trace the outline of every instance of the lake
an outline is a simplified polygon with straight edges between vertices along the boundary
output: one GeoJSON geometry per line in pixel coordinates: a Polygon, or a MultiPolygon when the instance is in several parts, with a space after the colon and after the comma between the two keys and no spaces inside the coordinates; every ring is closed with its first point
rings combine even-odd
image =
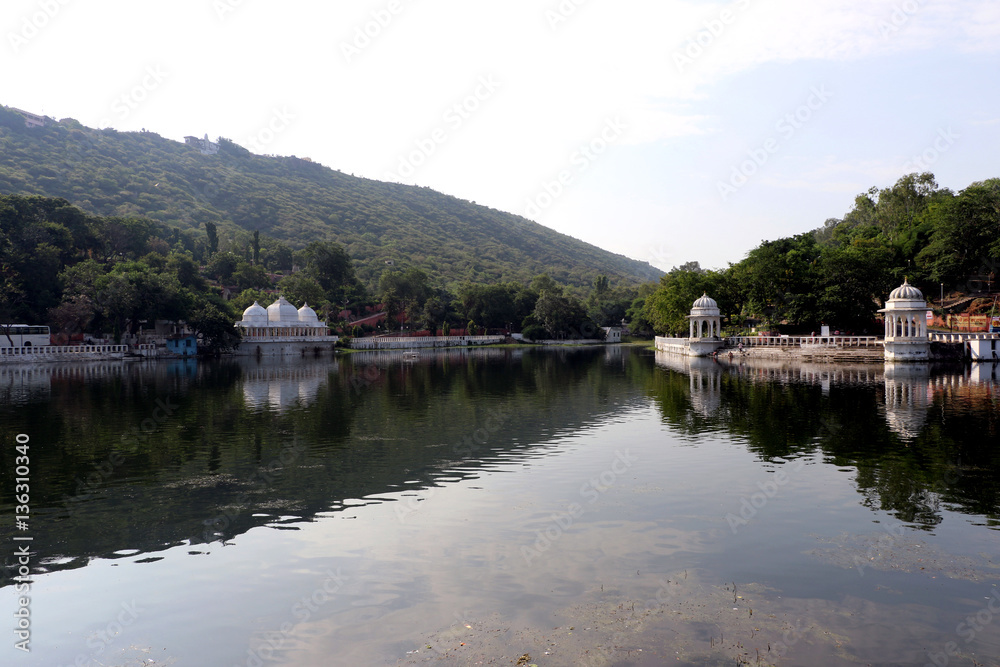
{"type": "Polygon", "coordinates": [[[636,346],[600,348],[439,350],[405,361],[399,353],[357,353],[322,359],[123,362],[0,368],[0,543],[3,553],[0,662],[5,665],[197,665],[201,666],[489,664],[550,665],[1000,665],[1000,402],[995,367],[790,364],[745,357],[717,361],[669,356],[636,346]],[[27,471],[30,513],[21,530],[15,525],[16,478],[27,471]],[[14,648],[27,614],[30,653],[14,648]],[[25,548],[29,576],[15,581],[25,548]]]}

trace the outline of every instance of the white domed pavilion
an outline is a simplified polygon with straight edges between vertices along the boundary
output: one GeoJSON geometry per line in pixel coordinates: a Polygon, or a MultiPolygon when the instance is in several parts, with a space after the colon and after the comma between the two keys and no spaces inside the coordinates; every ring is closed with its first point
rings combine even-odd
{"type": "Polygon", "coordinates": [[[657,350],[672,352],[693,356],[708,356],[724,344],[721,334],[721,313],[716,301],[705,293],[693,303],[689,317],[689,338],[675,338],[655,337],[655,346],[657,350]]]}
{"type": "Polygon", "coordinates": [[[242,320],[234,324],[242,330],[242,341],[237,353],[263,355],[304,353],[308,349],[325,349],[323,343],[330,346],[337,341],[339,337],[329,335],[325,322],[320,321],[314,310],[306,304],[298,309],[283,297],[280,297],[265,309],[256,301],[244,311],[242,320]]]}
{"type": "Polygon", "coordinates": [[[929,359],[929,340],[926,321],[926,316],[928,309],[925,297],[919,289],[909,284],[904,277],[904,283],[891,292],[885,307],[877,312],[884,313],[885,323],[885,360],[890,361],[925,361],[929,359]]]}
{"type": "Polygon", "coordinates": [[[689,338],[721,338],[721,317],[717,302],[703,293],[703,296],[695,301],[688,317],[690,322],[689,338]]]}

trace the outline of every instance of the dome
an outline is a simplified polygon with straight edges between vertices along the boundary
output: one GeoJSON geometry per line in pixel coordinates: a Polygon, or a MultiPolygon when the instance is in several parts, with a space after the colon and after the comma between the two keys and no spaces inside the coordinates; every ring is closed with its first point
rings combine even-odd
{"type": "Polygon", "coordinates": [[[908,284],[907,280],[904,277],[904,283],[902,285],[891,292],[889,298],[891,300],[924,300],[924,296],[920,290],[908,284]]]}
{"type": "Polygon", "coordinates": [[[318,317],[314,310],[305,303],[298,311],[297,315],[299,322],[303,324],[316,326],[319,324],[318,317]]]}
{"type": "Polygon", "coordinates": [[[299,324],[299,318],[297,309],[283,297],[280,297],[267,308],[267,314],[268,320],[271,325],[282,325],[299,324]]]}
{"type": "Polygon", "coordinates": [[[696,300],[693,304],[693,308],[718,308],[717,302],[711,298],[707,296],[707,293],[703,293],[703,296],[696,300]]]}
{"type": "Polygon", "coordinates": [[[268,321],[268,312],[256,301],[243,312],[243,322],[248,324],[257,325],[267,325],[268,321]]]}

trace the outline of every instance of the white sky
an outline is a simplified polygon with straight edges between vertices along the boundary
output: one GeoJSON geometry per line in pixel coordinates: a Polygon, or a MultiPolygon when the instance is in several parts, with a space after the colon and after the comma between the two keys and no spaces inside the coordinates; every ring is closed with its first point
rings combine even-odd
{"type": "Polygon", "coordinates": [[[1000,4],[994,0],[740,0],[727,3],[642,0],[410,0],[273,2],[261,0],[5,0],[0,11],[0,103],[55,117],[74,117],[87,126],[152,131],[179,141],[187,134],[227,137],[257,152],[305,157],[356,176],[413,183],[528,217],[559,231],[666,269],[693,259],[716,269],[738,260],[761,241],[807,231],[848,212],[856,195],[872,186],[887,187],[907,172],[931,170],[943,186],[958,190],[977,180],[999,176],[996,157],[1000,144],[1000,4]]]}

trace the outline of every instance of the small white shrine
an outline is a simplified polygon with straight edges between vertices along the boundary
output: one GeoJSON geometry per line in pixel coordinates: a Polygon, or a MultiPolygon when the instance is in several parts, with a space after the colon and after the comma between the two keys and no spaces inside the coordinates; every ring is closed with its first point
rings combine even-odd
{"type": "Polygon", "coordinates": [[[689,338],[679,338],[656,337],[655,346],[657,350],[682,354],[690,356],[709,356],[725,344],[721,334],[721,314],[717,302],[704,293],[701,297],[694,302],[689,317],[689,338]]]}
{"type": "Polygon", "coordinates": [[[884,357],[886,361],[927,361],[930,355],[930,347],[926,319],[928,309],[925,297],[920,290],[910,285],[904,278],[904,283],[891,292],[885,307],[877,311],[884,314],[885,326],[884,357]]]}
{"type": "Polygon", "coordinates": [[[332,349],[339,337],[330,334],[325,322],[320,321],[314,310],[306,304],[297,309],[282,296],[265,309],[256,301],[244,311],[242,320],[234,324],[241,330],[242,340],[236,353],[244,355],[304,355],[308,351],[318,352],[327,349],[332,349]]]}

